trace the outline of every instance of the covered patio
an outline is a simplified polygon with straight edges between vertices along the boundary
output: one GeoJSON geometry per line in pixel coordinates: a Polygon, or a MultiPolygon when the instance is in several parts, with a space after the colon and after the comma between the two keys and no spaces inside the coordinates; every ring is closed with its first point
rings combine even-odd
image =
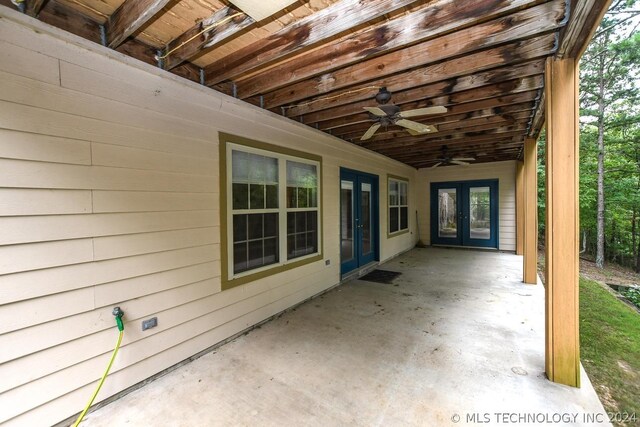
{"type": "Polygon", "coordinates": [[[530,424],[517,417],[535,417],[536,422],[562,417],[555,425],[608,425],[607,418],[586,374],[579,389],[548,382],[544,372],[544,287],[522,284],[522,257],[496,252],[427,248],[412,250],[379,267],[403,273],[389,285],[354,279],[310,300],[209,353],[169,373],[87,416],[87,426],[139,425],[175,425],[465,425],[530,424]]]}

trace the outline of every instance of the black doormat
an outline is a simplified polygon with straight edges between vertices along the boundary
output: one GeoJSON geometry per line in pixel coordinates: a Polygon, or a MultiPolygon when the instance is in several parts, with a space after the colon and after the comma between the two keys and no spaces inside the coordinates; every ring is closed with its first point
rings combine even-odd
{"type": "Polygon", "coordinates": [[[392,284],[394,279],[401,275],[401,273],[392,271],[377,269],[360,278],[360,280],[386,284],[392,284]]]}

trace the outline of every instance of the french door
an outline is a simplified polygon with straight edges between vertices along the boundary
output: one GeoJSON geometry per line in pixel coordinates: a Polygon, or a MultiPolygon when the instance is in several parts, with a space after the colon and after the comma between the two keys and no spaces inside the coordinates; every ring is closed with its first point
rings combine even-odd
{"type": "Polygon", "coordinates": [[[378,177],[373,175],[346,169],[341,169],[340,184],[340,231],[341,253],[341,274],[347,273],[376,260],[378,255],[378,236],[379,232],[378,209],[378,177]]]}
{"type": "Polygon", "coordinates": [[[498,180],[484,180],[482,181],[468,181],[435,183],[431,183],[431,244],[452,245],[475,247],[498,247],[498,180]]]}

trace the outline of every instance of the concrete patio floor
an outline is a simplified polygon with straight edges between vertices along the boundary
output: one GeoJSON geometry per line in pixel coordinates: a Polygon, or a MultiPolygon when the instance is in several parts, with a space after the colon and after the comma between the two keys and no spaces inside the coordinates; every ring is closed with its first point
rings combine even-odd
{"type": "Polygon", "coordinates": [[[496,425],[611,425],[584,371],[581,390],[550,383],[544,376],[544,288],[521,284],[522,257],[494,252],[427,248],[413,250],[381,266],[382,269],[403,272],[391,285],[354,280],[310,301],[272,321],[88,415],[83,426],[269,426],[296,425],[330,426],[347,425],[376,426],[414,425],[425,426],[496,425]],[[605,422],[589,422],[589,417],[598,417],[605,422]]]}

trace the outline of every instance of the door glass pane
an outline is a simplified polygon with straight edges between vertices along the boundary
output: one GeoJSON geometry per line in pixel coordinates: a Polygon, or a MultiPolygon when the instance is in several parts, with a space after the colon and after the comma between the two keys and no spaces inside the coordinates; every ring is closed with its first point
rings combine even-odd
{"type": "Polygon", "coordinates": [[[360,226],[362,234],[362,255],[366,255],[372,252],[372,232],[371,228],[372,224],[372,187],[370,183],[361,183],[361,213],[360,226]]]}
{"type": "Polygon", "coordinates": [[[457,192],[455,188],[451,188],[447,189],[438,189],[438,235],[442,238],[456,238],[458,234],[457,225],[457,192]]]}
{"type": "Polygon", "coordinates": [[[354,258],[354,235],[353,231],[354,215],[354,194],[353,196],[354,185],[352,181],[341,180],[341,261],[344,262],[354,258]]]}
{"type": "Polygon", "coordinates": [[[473,239],[489,240],[491,236],[490,200],[490,187],[471,187],[469,190],[469,205],[470,209],[469,216],[469,222],[470,238],[473,239]]]}

